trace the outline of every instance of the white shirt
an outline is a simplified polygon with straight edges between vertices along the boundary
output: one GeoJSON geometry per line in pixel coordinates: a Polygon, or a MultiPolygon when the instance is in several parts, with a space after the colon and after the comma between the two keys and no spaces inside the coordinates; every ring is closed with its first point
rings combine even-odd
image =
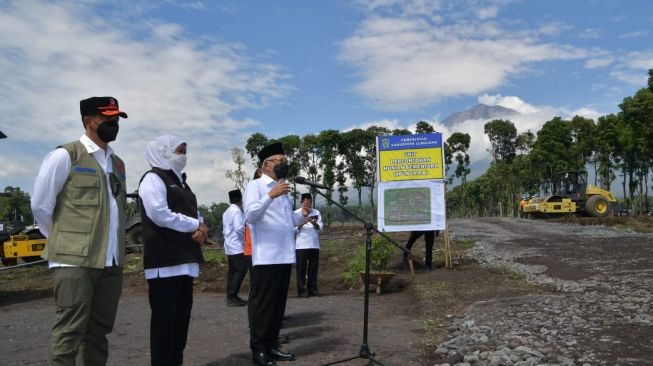
{"type": "Polygon", "coordinates": [[[264,173],[261,178],[250,181],[246,188],[244,198],[245,218],[251,230],[252,246],[252,265],[287,264],[295,263],[295,226],[302,222],[303,217],[294,213],[288,194],[272,199],[267,193],[278,183],[264,173]]]}
{"type": "MultiPolygon", "coordinates": [[[[317,220],[318,230],[311,224],[313,223],[308,222],[295,230],[297,230],[296,241],[296,249],[320,249],[319,236],[319,231],[323,229],[323,224],[321,216],[319,211],[315,209],[311,209],[309,212],[308,217],[304,218],[305,219],[309,218],[313,216],[317,216],[317,220]]],[[[303,216],[301,208],[295,211],[295,212],[303,216]]]]}
{"type": "MultiPolygon", "coordinates": [[[[196,231],[203,220],[198,211],[198,219],[184,215],[180,213],[172,212],[168,206],[166,185],[159,176],[153,173],[147,173],[144,177],[139,187],[139,197],[141,198],[147,217],[158,226],[168,228],[180,232],[186,232],[191,233],[196,231]]],[[[146,279],[171,277],[185,275],[195,277],[199,276],[199,263],[185,263],[178,265],[165,267],[144,269],[146,279]]],[[[175,172],[181,181],[181,176],[175,172]]]]}
{"type": "MultiPolygon", "coordinates": [[[[57,198],[70,174],[72,165],[69,153],[63,148],[57,148],[45,157],[35,181],[33,195],[31,201],[31,207],[34,218],[39,225],[39,229],[47,239],[53,225],[52,217],[56,204],[57,198]]],[[[113,170],[112,160],[113,150],[108,145],[106,152],[94,143],[85,133],[79,140],[84,146],[89,154],[93,156],[104,172],[109,200],[109,228],[105,266],[113,266],[114,260],[117,265],[119,258],[118,241],[118,207],[110,188],[109,175],[113,170]]],[[[49,268],[58,267],[72,267],[72,265],[50,261],[49,268]]]]}
{"type": "Polygon", "coordinates": [[[244,218],[243,211],[239,205],[235,204],[231,204],[229,208],[224,212],[222,217],[223,227],[224,243],[225,255],[234,255],[244,253],[244,218]]]}

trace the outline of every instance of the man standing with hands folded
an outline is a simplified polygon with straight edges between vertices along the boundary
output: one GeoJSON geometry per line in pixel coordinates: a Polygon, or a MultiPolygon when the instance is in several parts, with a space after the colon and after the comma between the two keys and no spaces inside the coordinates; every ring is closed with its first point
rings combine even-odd
{"type": "Polygon", "coordinates": [[[255,364],[265,366],[276,365],[276,360],[294,360],[294,355],[280,350],[278,346],[278,338],[285,309],[292,266],[295,262],[295,226],[305,221],[302,215],[294,212],[288,194],[290,187],[285,181],[289,170],[289,165],[281,143],[274,143],[263,148],[258,155],[261,165],[262,176],[258,179],[250,181],[247,186],[244,199],[245,219],[251,229],[252,243],[252,258],[253,266],[250,273],[252,285],[248,303],[248,308],[250,335],[250,346],[255,364]]]}

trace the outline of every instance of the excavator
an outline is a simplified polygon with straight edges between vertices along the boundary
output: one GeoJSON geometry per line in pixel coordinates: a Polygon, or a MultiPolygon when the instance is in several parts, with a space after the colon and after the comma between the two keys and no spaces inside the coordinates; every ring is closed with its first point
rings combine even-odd
{"type": "Polygon", "coordinates": [[[581,215],[595,217],[605,217],[611,212],[611,204],[616,202],[616,199],[610,191],[591,185],[587,185],[587,172],[582,170],[568,170],[555,174],[551,184],[553,194],[542,197],[534,197],[530,199],[522,206],[523,213],[530,216],[538,218],[552,218],[570,214],[581,215]]]}

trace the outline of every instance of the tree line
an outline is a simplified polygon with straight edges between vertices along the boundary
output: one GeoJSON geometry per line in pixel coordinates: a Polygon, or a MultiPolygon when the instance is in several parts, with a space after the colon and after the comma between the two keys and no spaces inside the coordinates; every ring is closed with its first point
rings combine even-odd
{"type": "MultiPolygon", "coordinates": [[[[447,211],[450,216],[516,216],[519,200],[522,194],[549,194],[556,173],[568,170],[586,170],[593,173],[593,184],[608,190],[614,182],[619,182],[626,201],[635,213],[649,212],[648,191],[648,175],[653,167],[653,95],[653,68],[649,71],[648,87],[640,89],[632,96],[626,97],[619,106],[620,112],[603,116],[595,120],[578,115],[568,120],[557,117],[547,121],[539,131],[519,133],[511,120],[495,119],[484,124],[484,131],[490,142],[491,163],[487,171],[474,180],[467,181],[470,172],[470,158],[468,153],[472,142],[469,133],[455,131],[446,139],[444,146],[446,181],[452,188],[447,191],[447,211]]],[[[256,132],[247,139],[245,148],[232,148],[232,155],[237,169],[227,171],[226,177],[233,181],[236,187],[243,189],[249,178],[245,176],[246,153],[254,162],[259,151],[268,144],[281,141],[291,164],[290,176],[303,175],[309,180],[319,182],[329,188],[325,195],[343,205],[348,205],[348,189],[353,189],[359,215],[371,220],[375,218],[375,196],[377,168],[375,143],[378,136],[413,134],[408,130],[372,126],[365,129],[355,129],[348,131],[327,130],[303,136],[289,135],[274,139],[256,132]],[[363,210],[364,202],[363,191],[368,193],[367,209],[363,210]]],[[[430,133],[435,129],[427,122],[421,121],[416,124],[415,134],[430,133]]],[[[327,204],[326,221],[331,221],[331,205],[327,204]]],[[[296,202],[298,196],[296,184],[291,194],[296,202]]]]}
{"type": "Polygon", "coordinates": [[[569,170],[585,170],[593,173],[593,185],[609,190],[613,183],[618,183],[626,205],[637,215],[650,211],[648,192],[649,174],[653,168],[653,68],[648,73],[648,87],[639,89],[631,96],[625,97],[619,106],[620,112],[601,116],[596,121],[578,115],[569,120],[556,117],[544,123],[543,127],[535,134],[529,131],[519,134],[511,121],[498,119],[484,124],[484,131],[491,143],[489,151],[493,160],[488,170],[477,178],[469,182],[464,182],[447,192],[447,206],[449,214],[460,216],[516,216],[520,194],[549,194],[554,175],[558,172],[569,170]]]}

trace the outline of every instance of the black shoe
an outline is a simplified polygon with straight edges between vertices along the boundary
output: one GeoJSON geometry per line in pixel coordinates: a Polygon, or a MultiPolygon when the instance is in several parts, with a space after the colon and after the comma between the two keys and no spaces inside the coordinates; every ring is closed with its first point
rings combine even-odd
{"type": "Polygon", "coordinates": [[[309,296],[314,297],[319,297],[319,293],[317,289],[316,290],[310,291],[308,293],[309,296]]]}
{"type": "Polygon", "coordinates": [[[272,358],[273,359],[279,361],[291,361],[295,360],[295,355],[291,353],[287,353],[283,351],[278,348],[271,348],[268,353],[272,358]]]}
{"type": "Polygon", "coordinates": [[[309,293],[308,292],[304,290],[305,291],[298,292],[298,298],[307,298],[309,297],[309,293]]]}
{"type": "Polygon", "coordinates": [[[230,307],[239,307],[246,306],[248,302],[236,296],[237,297],[231,298],[227,298],[227,306],[230,307]]]}
{"type": "Polygon", "coordinates": [[[278,340],[278,344],[282,344],[289,343],[290,341],[288,336],[286,335],[279,335],[278,340]]]}
{"type": "Polygon", "coordinates": [[[258,352],[254,353],[253,358],[254,365],[261,366],[276,366],[277,364],[275,360],[265,352],[258,352]]]}

